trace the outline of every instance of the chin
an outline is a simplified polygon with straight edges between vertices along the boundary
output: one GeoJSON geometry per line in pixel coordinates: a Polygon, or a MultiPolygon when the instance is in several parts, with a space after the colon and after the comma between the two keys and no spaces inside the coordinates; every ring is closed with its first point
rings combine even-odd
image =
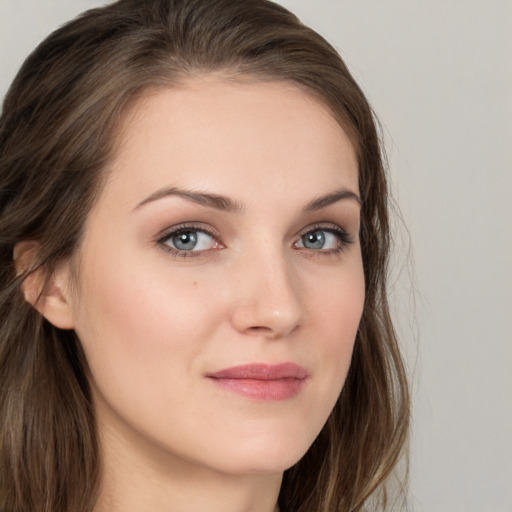
{"type": "Polygon", "coordinates": [[[262,436],[239,442],[233,442],[219,451],[220,446],[218,444],[208,455],[215,461],[215,465],[223,472],[234,474],[269,474],[282,473],[297,463],[304,455],[310,447],[314,439],[294,435],[290,431],[284,435],[276,435],[262,436]]]}

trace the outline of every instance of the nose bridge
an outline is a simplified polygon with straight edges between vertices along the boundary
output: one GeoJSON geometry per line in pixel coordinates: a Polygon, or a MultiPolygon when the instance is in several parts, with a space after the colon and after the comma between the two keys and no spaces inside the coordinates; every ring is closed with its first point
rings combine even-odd
{"type": "Polygon", "coordinates": [[[289,334],[304,321],[305,313],[301,297],[299,284],[292,263],[281,247],[274,244],[262,244],[259,249],[251,252],[251,256],[242,257],[237,281],[239,289],[237,294],[238,298],[233,315],[233,322],[238,330],[251,333],[265,334],[274,337],[280,337],[289,334]]]}

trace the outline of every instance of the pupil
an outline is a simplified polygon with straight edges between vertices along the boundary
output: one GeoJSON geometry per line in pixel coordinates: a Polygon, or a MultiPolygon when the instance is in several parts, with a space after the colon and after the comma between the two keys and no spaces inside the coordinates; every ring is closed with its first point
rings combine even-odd
{"type": "Polygon", "coordinates": [[[303,239],[303,243],[305,247],[315,249],[320,249],[324,247],[325,241],[325,234],[321,231],[316,231],[311,233],[306,234],[303,239]]]}
{"type": "Polygon", "coordinates": [[[197,242],[197,234],[191,231],[186,231],[188,232],[183,232],[178,234],[173,237],[173,243],[176,248],[182,250],[190,250],[194,248],[197,242]]]}

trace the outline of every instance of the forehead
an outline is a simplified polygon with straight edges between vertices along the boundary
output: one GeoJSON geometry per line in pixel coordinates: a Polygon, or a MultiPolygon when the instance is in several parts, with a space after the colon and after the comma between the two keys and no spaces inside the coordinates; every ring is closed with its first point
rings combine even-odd
{"type": "Polygon", "coordinates": [[[163,186],[177,186],[222,189],[211,191],[237,195],[242,182],[250,189],[261,186],[262,179],[285,188],[290,192],[295,188],[312,188],[311,193],[323,193],[322,187],[327,188],[349,186],[357,192],[357,161],[353,145],[328,108],[316,99],[292,84],[283,82],[235,82],[212,76],[204,76],[185,82],[183,86],[149,91],[136,101],[127,112],[118,132],[117,147],[112,166],[112,181],[130,182],[138,194],[150,193],[163,186]]]}

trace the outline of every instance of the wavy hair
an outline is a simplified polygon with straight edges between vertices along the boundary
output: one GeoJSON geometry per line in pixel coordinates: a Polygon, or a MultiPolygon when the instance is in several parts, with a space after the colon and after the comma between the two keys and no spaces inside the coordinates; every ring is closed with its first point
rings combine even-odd
{"type": "Polygon", "coordinates": [[[41,268],[49,276],[57,263],[71,256],[80,243],[84,222],[102,186],[115,146],[116,131],[127,107],[150,88],[174,86],[199,73],[217,72],[233,80],[287,81],[294,84],[326,105],[351,139],[358,156],[360,189],[362,196],[361,239],[366,291],[364,310],[346,383],[331,415],[307,454],[285,473],[279,499],[281,509],[288,512],[355,512],[364,510],[369,498],[377,496],[382,510],[386,508],[385,483],[404,450],[409,421],[409,398],[405,373],[387,303],[386,281],[389,246],[388,190],[380,140],[374,114],[363,93],[332,46],[283,7],[266,0],[120,0],[101,8],[90,10],[52,33],[26,60],[5,97],[0,122],[0,507],[3,512],[89,512],[95,507],[101,463],[85,357],[75,332],[56,329],[25,301],[20,287],[29,273],[41,268]],[[12,250],[19,241],[36,240],[39,248],[36,263],[22,275],[17,275],[12,250]]]}

